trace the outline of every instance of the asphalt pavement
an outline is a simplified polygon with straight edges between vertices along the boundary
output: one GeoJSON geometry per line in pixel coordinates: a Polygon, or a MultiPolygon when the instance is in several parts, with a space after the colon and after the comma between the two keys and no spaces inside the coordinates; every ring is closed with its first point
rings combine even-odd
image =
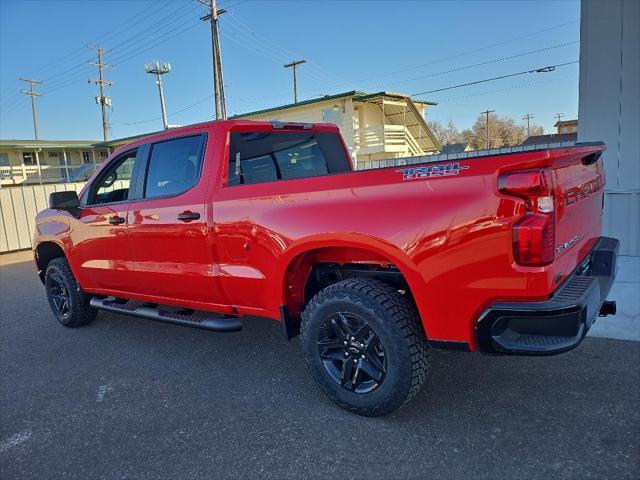
{"type": "Polygon", "coordinates": [[[219,334],[102,312],[94,323],[81,329],[65,329],[52,318],[28,252],[0,257],[0,479],[41,478],[152,478],[278,478],[388,479],[405,478],[575,478],[640,479],[640,342],[589,337],[577,350],[549,358],[491,357],[463,352],[433,352],[430,378],[422,392],[405,408],[384,418],[362,418],[341,410],[323,395],[306,372],[298,341],[285,342],[278,324],[262,319],[246,319],[242,332],[219,334]]]}

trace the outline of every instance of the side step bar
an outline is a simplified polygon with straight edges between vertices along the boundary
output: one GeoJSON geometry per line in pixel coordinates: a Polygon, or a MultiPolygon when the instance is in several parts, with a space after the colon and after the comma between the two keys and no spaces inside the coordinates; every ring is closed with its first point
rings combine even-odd
{"type": "Polygon", "coordinates": [[[220,332],[232,332],[241,330],[243,324],[234,316],[216,314],[209,312],[191,310],[174,307],[143,303],[111,297],[102,298],[94,296],[90,301],[91,307],[101,310],[129,315],[180,325],[220,332]]]}

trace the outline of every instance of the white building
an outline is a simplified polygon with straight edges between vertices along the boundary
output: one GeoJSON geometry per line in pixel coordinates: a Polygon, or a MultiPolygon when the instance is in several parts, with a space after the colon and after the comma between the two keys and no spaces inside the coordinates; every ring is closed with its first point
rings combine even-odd
{"type": "Polygon", "coordinates": [[[581,6],[580,80],[578,142],[604,141],[608,148],[604,156],[606,179],[604,225],[606,235],[618,238],[621,243],[621,255],[640,256],[640,0],[611,0],[607,1],[583,0],[581,6]]]}

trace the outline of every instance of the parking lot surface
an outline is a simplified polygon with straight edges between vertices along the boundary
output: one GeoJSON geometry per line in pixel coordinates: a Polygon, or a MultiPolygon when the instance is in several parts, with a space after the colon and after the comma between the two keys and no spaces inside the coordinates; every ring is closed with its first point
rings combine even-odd
{"type": "Polygon", "coordinates": [[[430,379],[420,395],[402,410],[383,418],[362,418],[340,410],[321,393],[305,370],[298,341],[285,342],[278,324],[262,319],[246,319],[242,333],[218,334],[101,312],[94,324],[78,329],[63,329],[51,315],[28,252],[1,256],[0,278],[0,478],[326,478],[346,479],[435,478],[640,478],[640,342],[589,337],[576,351],[550,358],[490,357],[471,353],[433,352],[430,379]]]}

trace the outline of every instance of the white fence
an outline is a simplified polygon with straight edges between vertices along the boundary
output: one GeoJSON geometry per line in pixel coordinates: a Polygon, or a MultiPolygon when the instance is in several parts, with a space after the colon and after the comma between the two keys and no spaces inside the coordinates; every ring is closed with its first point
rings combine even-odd
{"type": "Polygon", "coordinates": [[[48,208],[48,202],[49,194],[54,192],[72,190],[80,191],[84,185],[84,181],[77,183],[68,183],[6,188],[0,188],[0,253],[31,248],[35,225],[36,214],[40,211],[48,208]]]}

